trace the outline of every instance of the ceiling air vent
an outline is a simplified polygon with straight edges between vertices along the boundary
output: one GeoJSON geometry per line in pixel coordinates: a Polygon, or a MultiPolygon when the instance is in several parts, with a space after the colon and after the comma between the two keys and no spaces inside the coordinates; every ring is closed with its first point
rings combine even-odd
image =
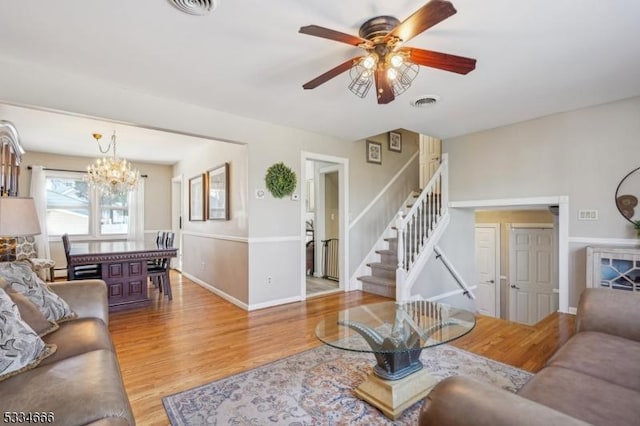
{"type": "Polygon", "coordinates": [[[178,9],[186,13],[193,15],[207,15],[217,7],[217,0],[170,0],[168,1],[178,9]]]}
{"type": "Polygon", "coordinates": [[[436,103],[440,100],[440,97],[436,95],[424,95],[426,96],[421,96],[411,101],[411,105],[414,107],[418,108],[422,108],[430,106],[436,103]]]}

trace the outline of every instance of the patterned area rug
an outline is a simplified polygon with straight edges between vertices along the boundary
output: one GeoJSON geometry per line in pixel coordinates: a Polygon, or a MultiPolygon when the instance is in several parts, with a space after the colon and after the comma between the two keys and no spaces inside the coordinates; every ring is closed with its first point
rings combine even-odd
{"type": "MultiPolygon", "coordinates": [[[[372,354],[345,351],[326,346],[322,346],[212,383],[163,398],[163,404],[172,425],[288,425],[292,426],[315,425],[416,425],[421,401],[404,411],[402,416],[394,422],[386,418],[380,411],[354,396],[353,389],[365,380],[375,362],[372,354]]],[[[531,377],[531,373],[446,345],[424,349],[420,358],[428,372],[439,379],[457,375],[469,376],[514,392],[518,389],[531,377]]]]}

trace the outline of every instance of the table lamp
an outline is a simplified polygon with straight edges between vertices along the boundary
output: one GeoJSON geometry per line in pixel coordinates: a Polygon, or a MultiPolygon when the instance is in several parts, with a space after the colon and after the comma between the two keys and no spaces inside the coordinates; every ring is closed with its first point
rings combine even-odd
{"type": "Polygon", "coordinates": [[[33,198],[19,197],[0,197],[0,237],[4,240],[0,246],[0,256],[3,261],[8,261],[15,260],[16,256],[15,250],[16,246],[16,237],[37,235],[41,233],[40,227],[35,205],[33,198]]]}

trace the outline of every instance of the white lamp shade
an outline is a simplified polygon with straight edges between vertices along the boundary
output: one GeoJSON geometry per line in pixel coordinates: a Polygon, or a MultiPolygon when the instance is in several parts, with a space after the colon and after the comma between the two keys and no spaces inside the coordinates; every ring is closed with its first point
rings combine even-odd
{"type": "Polygon", "coordinates": [[[41,233],[39,222],[33,198],[11,197],[0,197],[0,237],[13,237],[37,235],[41,233]]]}

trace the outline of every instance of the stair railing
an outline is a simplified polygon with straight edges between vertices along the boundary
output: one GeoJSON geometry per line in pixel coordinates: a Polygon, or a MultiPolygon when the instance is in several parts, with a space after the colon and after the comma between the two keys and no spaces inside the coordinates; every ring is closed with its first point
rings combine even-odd
{"type": "Polygon", "coordinates": [[[436,255],[436,259],[438,259],[442,262],[445,267],[453,277],[458,285],[462,289],[462,294],[473,300],[477,298],[476,297],[460,274],[455,268],[449,259],[445,255],[438,245],[434,246],[434,251],[436,255]]]}
{"type": "Polygon", "coordinates": [[[433,239],[438,230],[438,226],[448,218],[448,160],[447,155],[443,154],[441,164],[408,211],[399,213],[396,221],[398,266],[396,272],[396,300],[409,300],[410,291],[417,274],[412,274],[420,255],[425,249],[432,250],[435,243],[433,239]]]}

